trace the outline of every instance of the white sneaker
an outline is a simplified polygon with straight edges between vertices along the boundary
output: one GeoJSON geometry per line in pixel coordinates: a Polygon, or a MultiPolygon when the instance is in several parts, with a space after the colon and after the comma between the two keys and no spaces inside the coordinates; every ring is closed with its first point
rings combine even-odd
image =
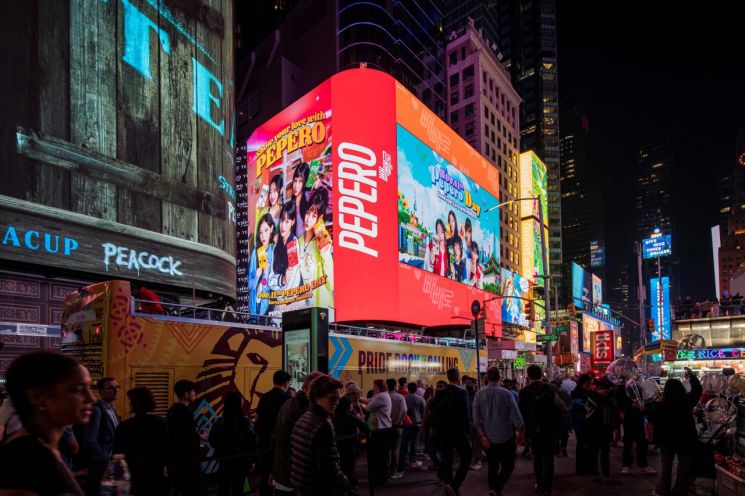
{"type": "Polygon", "coordinates": [[[647,466],[648,467],[639,468],[637,469],[637,473],[645,475],[653,475],[657,474],[657,471],[651,467],[647,466]]]}
{"type": "Polygon", "coordinates": [[[623,468],[622,466],[621,474],[625,475],[629,475],[632,474],[632,470],[631,467],[628,467],[624,466],[623,468]]]}
{"type": "Polygon", "coordinates": [[[398,479],[403,477],[405,473],[401,472],[397,472],[399,471],[395,472],[389,477],[392,479],[398,479]]]}
{"type": "Polygon", "coordinates": [[[473,470],[478,470],[482,467],[481,463],[477,463],[469,467],[473,470]]]}

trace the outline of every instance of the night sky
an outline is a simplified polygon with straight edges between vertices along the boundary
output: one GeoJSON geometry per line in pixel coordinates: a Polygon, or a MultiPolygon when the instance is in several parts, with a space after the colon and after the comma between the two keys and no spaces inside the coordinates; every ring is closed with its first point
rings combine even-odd
{"type": "Polygon", "coordinates": [[[679,263],[681,294],[699,298],[714,296],[710,228],[718,222],[718,182],[720,175],[733,167],[736,130],[745,120],[745,6],[689,4],[669,2],[601,2],[558,0],[558,29],[560,108],[580,107],[589,116],[593,154],[600,171],[605,204],[608,284],[617,275],[616,267],[626,257],[633,257],[633,175],[636,146],[664,137],[671,140],[675,162],[674,216],[678,237],[672,241],[679,263]]]}

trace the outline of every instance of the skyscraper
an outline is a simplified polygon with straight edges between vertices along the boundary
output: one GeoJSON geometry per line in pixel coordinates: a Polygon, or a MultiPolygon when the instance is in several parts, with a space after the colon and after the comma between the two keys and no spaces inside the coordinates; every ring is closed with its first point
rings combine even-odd
{"type": "MultiPolygon", "coordinates": [[[[450,34],[446,52],[448,83],[447,87],[448,103],[448,124],[498,169],[503,180],[500,184],[500,201],[505,202],[519,198],[519,110],[520,98],[512,86],[509,75],[491,49],[489,40],[484,38],[471,21],[457,33],[450,34]]],[[[513,272],[520,272],[520,209],[518,203],[511,203],[500,210],[501,254],[501,263],[513,272]]]]}
{"type": "Polygon", "coordinates": [[[601,256],[591,257],[591,245],[595,246],[596,251],[605,249],[605,237],[603,217],[603,202],[597,178],[596,164],[592,161],[590,146],[589,119],[576,108],[563,114],[562,124],[561,155],[562,231],[564,260],[574,261],[600,275],[604,273],[604,263],[601,256]]]}
{"type": "Polygon", "coordinates": [[[563,285],[562,268],[561,197],[557,54],[556,47],[556,11],[555,0],[462,0],[444,0],[445,33],[449,34],[463,27],[469,17],[473,19],[477,29],[483,30],[485,37],[496,42],[496,52],[511,76],[513,85],[522,99],[520,110],[521,137],[520,142],[521,151],[533,150],[543,159],[548,167],[548,181],[549,255],[553,286],[560,290],[563,285]]]}
{"type": "Polygon", "coordinates": [[[740,287],[745,286],[745,233],[745,126],[738,130],[735,152],[734,166],[723,185],[720,201],[720,213],[724,218],[724,224],[721,231],[721,246],[719,250],[719,284],[721,293],[739,291],[740,287]],[[732,289],[733,280],[737,280],[732,289]]]}
{"type": "Polygon", "coordinates": [[[644,145],[639,148],[636,172],[635,212],[636,216],[636,239],[640,240],[648,237],[656,228],[665,233],[673,234],[673,207],[672,203],[673,185],[673,157],[671,145],[667,138],[644,145]]]}
{"type": "MultiPolygon", "coordinates": [[[[363,66],[381,70],[392,75],[445,121],[445,92],[444,43],[441,0],[406,0],[380,3],[345,0],[308,0],[288,9],[274,31],[253,47],[246,47],[237,68],[238,139],[246,138],[254,128],[338,71],[363,66]]],[[[250,23],[251,19],[247,18],[238,22],[250,23]]],[[[242,30],[251,28],[243,25],[242,30]]]]}

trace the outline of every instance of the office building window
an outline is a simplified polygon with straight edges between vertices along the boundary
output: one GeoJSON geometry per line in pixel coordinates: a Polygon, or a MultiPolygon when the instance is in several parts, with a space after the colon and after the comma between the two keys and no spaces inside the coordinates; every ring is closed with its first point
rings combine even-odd
{"type": "Polygon", "coordinates": [[[465,106],[465,117],[468,118],[473,116],[474,108],[474,104],[472,103],[470,103],[465,106]]]}
{"type": "Polygon", "coordinates": [[[453,111],[452,111],[450,115],[450,119],[451,123],[454,123],[458,121],[459,117],[459,111],[457,110],[453,111]]]}
{"type": "Polygon", "coordinates": [[[474,93],[474,90],[473,85],[469,85],[465,87],[464,92],[464,99],[467,99],[472,97],[474,93]]]}
{"type": "Polygon", "coordinates": [[[457,62],[457,52],[452,52],[449,57],[449,63],[451,66],[456,64],[457,62]]]}
{"type": "Polygon", "coordinates": [[[459,73],[455,73],[450,76],[450,84],[451,88],[457,86],[459,83],[459,73]]]}
{"type": "Polygon", "coordinates": [[[474,127],[473,122],[467,122],[465,126],[465,134],[466,136],[470,136],[473,135],[474,131],[474,127]]]}
{"type": "Polygon", "coordinates": [[[467,81],[473,78],[474,76],[474,66],[470,65],[463,70],[463,81],[467,81]]]}
{"type": "Polygon", "coordinates": [[[451,105],[457,104],[459,100],[459,95],[457,90],[456,90],[452,92],[451,95],[450,101],[451,105]]]}

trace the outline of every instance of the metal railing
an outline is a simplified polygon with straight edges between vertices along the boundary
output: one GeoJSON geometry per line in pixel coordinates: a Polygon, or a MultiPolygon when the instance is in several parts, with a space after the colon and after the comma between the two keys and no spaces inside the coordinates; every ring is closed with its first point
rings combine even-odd
{"type": "Polygon", "coordinates": [[[745,315],[745,299],[740,303],[714,303],[707,301],[701,302],[676,304],[671,306],[672,320],[680,320],[701,319],[745,315]]]}

